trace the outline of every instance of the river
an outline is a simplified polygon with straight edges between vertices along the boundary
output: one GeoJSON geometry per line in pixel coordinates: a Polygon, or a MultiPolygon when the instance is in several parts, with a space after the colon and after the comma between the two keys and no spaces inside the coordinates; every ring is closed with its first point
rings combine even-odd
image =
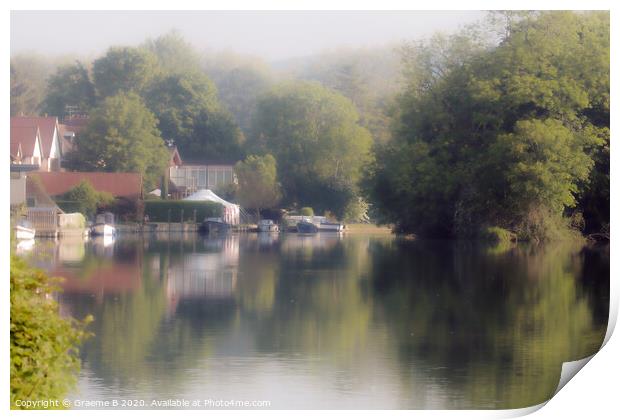
{"type": "Polygon", "coordinates": [[[72,399],[109,401],[122,400],[143,401],[149,409],[153,400],[184,399],[191,401],[267,401],[270,408],[428,408],[447,409],[522,408],[548,400],[558,384],[562,362],[587,357],[599,349],[606,331],[609,301],[609,251],[566,243],[543,246],[490,247],[471,242],[406,240],[389,235],[346,234],[284,235],[245,234],[206,238],[190,234],[186,236],[121,236],[116,241],[67,239],[55,241],[37,240],[33,248],[20,250],[28,259],[52,274],[66,278],[58,297],[63,314],[81,318],[91,313],[95,319],[89,328],[94,334],[81,349],[82,367],[72,399]]]}

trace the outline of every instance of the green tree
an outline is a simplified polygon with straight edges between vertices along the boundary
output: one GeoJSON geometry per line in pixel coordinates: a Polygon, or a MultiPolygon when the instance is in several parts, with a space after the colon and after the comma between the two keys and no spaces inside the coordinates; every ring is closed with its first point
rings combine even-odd
{"type": "Polygon", "coordinates": [[[11,115],[37,115],[40,110],[40,106],[45,96],[46,90],[46,80],[54,71],[57,65],[63,62],[65,58],[55,58],[53,59],[34,54],[25,54],[23,53],[12,56],[10,61],[11,69],[11,115]]]}
{"type": "Polygon", "coordinates": [[[258,98],[272,86],[274,77],[271,68],[263,62],[256,59],[248,59],[229,53],[225,53],[206,57],[205,70],[217,87],[219,100],[224,108],[230,112],[246,137],[250,135],[254,115],[258,98]]]}
{"type": "Polygon", "coordinates": [[[92,320],[88,317],[81,322],[59,315],[57,301],[46,297],[57,289],[54,281],[46,276],[42,271],[31,268],[21,259],[11,255],[10,276],[10,392],[11,408],[22,408],[16,404],[17,400],[44,401],[62,398],[75,384],[81,361],[78,356],[79,346],[88,336],[85,330],[86,324],[92,320]]]}
{"type": "Polygon", "coordinates": [[[282,183],[285,202],[291,204],[310,205],[321,213],[329,210],[341,216],[346,206],[333,201],[334,196],[338,196],[343,187],[357,193],[357,184],[363,168],[371,159],[370,148],[373,141],[369,132],[358,124],[358,114],[350,100],[314,82],[282,83],[259,100],[253,131],[252,146],[257,149],[274,155],[278,163],[278,177],[282,183]]]}
{"type": "Polygon", "coordinates": [[[91,170],[98,170],[110,172],[138,172],[142,174],[146,189],[154,188],[157,184],[166,167],[168,160],[168,151],[157,127],[157,119],[146,107],[140,97],[133,93],[121,93],[105,99],[91,114],[89,123],[85,130],[77,138],[77,160],[80,165],[78,169],[91,170]]]}
{"type": "Polygon", "coordinates": [[[140,94],[150,83],[159,71],[157,57],[151,52],[143,48],[123,47],[112,47],[107,51],[106,55],[94,61],[93,66],[93,78],[97,94],[102,98],[114,95],[120,92],[127,92],[132,91],[140,94]]]}
{"type": "Polygon", "coordinates": [[[99,208],[110,204],[114,201],[114,197],[108,193],[95,190],[91,183],[86,180],[84,180],[63,195],[62,198],[65,200],[76,202],[78,206],[78,211],[88,217],[92,217],[99,208]]]}
{"type": "Polygon", "coordinates": [[[159,119],[159,127],[165,139],[173,139],[183,156],[191,156],[195,158],[235,160],[241,157],[241,146],[243,139],[241,133],[229,114],[221,109],[218,102],[216,89],[212,82],[206,75],[197,72],[162,75],[156,79],[147,90],[145,94],[146,103],[150,109],[159,119]]]}
{"type": "Polygon", "coordinates": [[[497,27],[475,26],[451,37],[435,36],[429,42],[408,45],[403,52],[407,85],[400,97],[393,142],[379,150],[369,183],[370,196],[383,220],[395,222],[401,230],[436,236],[459,236],[476,234],[481,227],[495,225],[518,232],[521,238],[542,239],[549,238],[562,230],[563,216],[574,212],[595,173],[594,164],[598,159],[604,172],[604,150],[608,144],[609,30],[608,13],[541,12],[503,15],[506,27],[498,32],[497,27]],[[493,37],[501,33],[499,41],[493,37]]]}
{"type": "Polygon", "coordinates": [[[87,69],[79,61],[74,64],[61,67],[48,79],[47,85],[46,96],[42,105],[42,109],[46,114],[57,116],[62,119],[67,113],[67,106],[75,106],[82,112],[87,112],[95,103],[95,91],[87,69]]]}
{"type": "Polygon", "coordinates": [[[269,154],[262,156],[250,155],[243,161],[238,162],[235,166],[235,171],[238,181],[238,185],[237,196],[241,204],[248,209],[255,209],[257,217],[257,221],[260,220],[260,210],[274,207],[281,199],[280,187],[277,181],[277,170],[275,158],[269,154]]]}
{"type": "Polygon", "coordinates": [[[200,57],[191,45],[182,37],[178,31],[174,30],[164,35],[158,37],[154,39],[150,39],[145,42],[142,47],[151,52],[156,56],[160,68],[167,73],[181,73],[194,72],[200,70],[200,57]]]}

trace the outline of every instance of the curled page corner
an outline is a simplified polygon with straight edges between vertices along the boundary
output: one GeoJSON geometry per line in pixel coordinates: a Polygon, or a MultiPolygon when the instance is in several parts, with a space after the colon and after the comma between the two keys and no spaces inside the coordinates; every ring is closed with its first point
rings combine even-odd
{"type": "Polygon", "coordinates": [[[590,356],[582,359],[563,363],[561,373],[560,379],[557,387],[554,392],[552,397],[556,395],[589,361],[593,358],[595,354],[590,356]]]}

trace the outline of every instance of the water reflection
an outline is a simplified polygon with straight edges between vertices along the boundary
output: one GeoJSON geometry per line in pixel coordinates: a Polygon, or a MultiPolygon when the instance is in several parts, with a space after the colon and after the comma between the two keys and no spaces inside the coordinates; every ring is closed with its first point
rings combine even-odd
{"type": "Polygon", "coordinates": [[[63,311],[78,317],[94,314],[93,337],[83,348],[83,369],[76,398],[223,398],[272,400],[272,408],[516,408],[536,404],[548,398],[557,385],[562,362],[591,355],[601,345],[607,322],[609,287],[609,250],[585,249],[565,244],[544,248],[522,246],[499,250],[480,247],[474,243],[402,241],[389,236],[295,235],[248,235],[204,238],[186,234],[181,236],[122,237],[110,244],[78,241],[37,242],[29,258],[65,280],[60,298],[63,311]]]}

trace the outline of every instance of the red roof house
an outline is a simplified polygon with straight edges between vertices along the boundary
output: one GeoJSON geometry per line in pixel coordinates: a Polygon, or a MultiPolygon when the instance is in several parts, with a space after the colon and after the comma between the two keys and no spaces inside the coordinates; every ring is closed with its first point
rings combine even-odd
{"type": "Polygon", "coordinates": [[[42,153],[40,132],[37,126],[19,126],[15,127],[11,124],[10,135],[10,147],[11,163],[20,164],[28,164],[41,165],[42,153]]]}
{"type": "Polygon", "coordinates": [[[119,173],[97,172],[41,172],[34,175],[47,194],[52,197],[64,194],[79,184],[84,180],[89,181],[95,190],[100,191],[107,192],[117,198],[138,199],[142,198],[142,176],[138,173],[119,173]]]}
{"type": "Polygon", "coordinates": [[[60,170],[60,164],[62,156],[62,150],[60,140],[60,134],[57,117],[31,117],[17,116],[11,118],[11,132],[15,131],[19,131],[23,129],[39,129],[42,156],[40,170],[43,171],[56,171],[60,170]]]}

